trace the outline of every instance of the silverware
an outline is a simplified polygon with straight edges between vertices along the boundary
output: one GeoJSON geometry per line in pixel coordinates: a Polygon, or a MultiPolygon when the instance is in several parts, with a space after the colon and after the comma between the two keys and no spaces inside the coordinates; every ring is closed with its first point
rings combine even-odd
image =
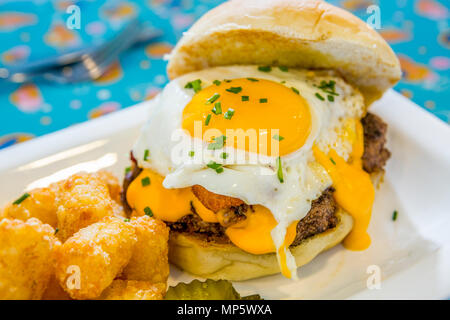
{"type": "Polygon", "coordinates": [[[134,19],[127,24],[124,29],[108,42],[101,45],[88,48],[82,48],[75,51],[64,54],[60,56],[43,60],[20,68],[10,69],[0,68],[0,78],[12,82],[21,83],[36,79],[49,81],[63,84],[95,79],[101,76],[107,69],[112,62],[117,59],[118,55],[136,43],[146,42],[154,39],[158,37],[163,33],[159,30],[143,29],[138,20],[134,19]]]}

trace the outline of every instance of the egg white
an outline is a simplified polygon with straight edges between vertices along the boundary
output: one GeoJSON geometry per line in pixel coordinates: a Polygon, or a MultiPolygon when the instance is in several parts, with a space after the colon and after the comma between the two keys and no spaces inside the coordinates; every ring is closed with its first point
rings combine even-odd
{"type": "MultiPolygon", "coordinates": [[[[265,206],[272,212],[279,225],[272,231],[272,237],[277,248],[283,244],[287,227],[294,221],[304,218],[311,207],[311,202],[319,197],[323,191],[331,185],[331,180],[324,168],[315,161],[311,149],[314,143],[325,153],[332,146],[340,156],[347,160],[352,148],[352,144],[339,136],[338,132],[343,128],[347,119],[360,119],[363,113],[363,98],[359,92],[340,78],[330,74],[290,69],[287,73],[275,68],[269,73],[258,71],[257,66],[231,66],[211,68],[188,74],[171,81],[158,96],[149,102],[150,115],[133,149],[133,153],[140,167],[151,169],[166,177],[162,185],[167,188],[182,188],[198,184],[212,192],[241,199],[248,204],[265,206]],[[181,130],[183,110],[195,94],[193,90],[185,88],[186,83],[201,78],[203,87],[210,85],[216,80],[243,78],[247,77],[271,80],[298,89],[309,105],[311,114],[312,130],[305,144],[295,152],[281,157],[284,177],[284,183],[280,183],[276,173],[276,158],[259,156],[260,163],[239,163],[234,157],[224,160],[219,155],[224,151],[242,155],[247,159],[254,155],[241,150],[232,150],[228,147],[220,152],[207,149],[207,144],[191,137],[188,133],[181,130]],[[337,94],[334,102],[319,100],[315,94],[321,90],[316,87],[322,80],[334,80],[337,94]],[[224,165],[224,171],[219,174],[205,165],[211,160],[224,165]],[[143,161],[146,148],[151,153],[147,161],[143,161]],[[189,150],[194,150],[195,156],[189,157],[189,150]]],[[[292,275],[296,267],[294,258],[288,253],[287,263],[292,275]]]]}

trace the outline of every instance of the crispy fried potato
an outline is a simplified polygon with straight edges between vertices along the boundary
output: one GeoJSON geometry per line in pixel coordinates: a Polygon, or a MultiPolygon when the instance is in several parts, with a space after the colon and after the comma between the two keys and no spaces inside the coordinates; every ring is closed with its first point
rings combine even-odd
{"type": "Polygon", "coordinates": [[[40,299],[48,284],[52,271],[52,262],[53,264],[52,250],[61,246],[61,244],[54,235],[54,230],[50,225],[44,224],[36,218],[29,219],[25,222],[21,220],[5,218],[0,221],[0,299],[40,299]]]}
{"type": "Polygon", "coordinates": [[[68,293],[66,293],[57,280],[53,274],[50,279],[47,287],[43,294],[41,299],[44,300],[69,300],[71,299],[68,293]]]}
{"type": "Polygon", "coordinates": [[[100,179],[101,181],[107,185],[111,198],[118,203],[122,202],[121,201],[120,196],[121,198],[121,186],[119,181],[117,177],[114,176],[111,172],[103,170],[101,170],[93,174],[94,175],[100,179]]]}
{"type": "Polygon", "coordinates": [[[132,280],[136,280],[149,281],[153,283],[161,282],[166,284],[169,273],[168,249],[169,228],[162,221],[146,216],[132,217],[130,223],[134,226],[138,241],[134,247],[132,257],[122,273],[121,278],[132,280]]]}
{"type": "Polygon", "coordinates": [[[166,289],[166,283],[153,283],[146,281],[120,280],[114,280],[110,286],[103,292],[99,299],[102,300],[162,300],[164,296],[166,289]]]}
{"type": "Polygon", "coordinates": [[[58,236],[63,242],[80,229],[99,221],[104,217],[111,216],[120,211],[116,202],[111,199],[110,192],[106,183],[95,174],[80,173],[72,176],[66,180],[59,183],[58,201],[59,205],[57,210],[58,228],[59,229],[58,236]]]}
{"type": "Polygon", "coordinates": [[[222,209],[225,209],[231,207],[236,207],[245,203],[240,199],[222,195],[216,194],[209,191],[203,187],[199,185],[192,186],[192,191],[196,197],[200,200],[205,207],[214,212],[218,212],[222,209]]]}
{"type": "Polygon", "coordinates": [[[2,216],[17,219],[25,221],[30,218],[34,217],[45,223],[51,225],[54,229],[57,224],[56,211],[55,192],[54,188],[48,187],[50,188],[40,188],[28,192],[29,196],[19,204],[9,203],[4,209],[2,216]]]}
{"type": "Polygon", "coordinates": [[[135,234],[133,225],[116,217],[107,217],[100,221],[80,230],[70,238],[60,247],[55,249],[55,273],[60,284],[69,295],[75,299],[94,299],[100,296],[103,290],[111,284],[113,280],[122,270],[129,261],[131,257],[137,238],[135,234]]]}

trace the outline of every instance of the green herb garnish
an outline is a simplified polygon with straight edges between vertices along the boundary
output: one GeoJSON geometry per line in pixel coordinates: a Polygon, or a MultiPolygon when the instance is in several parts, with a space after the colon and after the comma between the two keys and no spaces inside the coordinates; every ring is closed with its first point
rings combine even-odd
{"type": "Polygon", "coordinates": [[[225,90],[228,92],[230,92],[236,94],[240,93],[242,91],[242,87],[231,87],[225,90]]]}
{"type": "Polygon", "coordinates": [[[285,138],[281,136],[280,136],[277,134],[276,133],[273,137],[273,139],[280,141],[281,141],[285,138]]]}
{"type": "Polygon", "coordinates": [[[55,230],[54,235],[55,235],[59,232],[59,228],[55,228],[55,230]]]}
{"type": "Polygon", "coordinates": [[[208,104],[206,105],[214,103],[220,96],[220,94],[216,93],[215,94],[206,100],[208,101],[204,104],[208,104]]]}
{"type": "Polygon", "coordinates": [[[284,66],[279,66],[278,68],[283,72],[287,72],[288,71],[288,67],[284,66]]]}
{"type": "Polygon", "coordinates": [[[267,103],[268,101],[268,99],[266,98],[263,98],[259,99],[259,102],[262,103],[267,103]]]}
{"type": "Polygon", "coordinates": [[[246,79],[252,82],[257,82],[260,80],[253,78],[248,78],[246,79]]]}
{"type": "Polygon", "coordinates": [[[205,120],[205,126],[208,126],[211,119],[211,114],[208,114],[205,120]]]}
{"type": "Polygon", "coordinates": [[[202,90],[201,85],[202,81],[199,79],[186,83],[185,88],[193,89],[196,94],[198,92],[202,90]]]}
{"type": "Polygon", "coordinates": [[[241,101],[249,101],[249,96],[241,96],[241,101]]]}
{"type": "Polygon", "coordinates": [[[21,203],[31,195],[28,193],[24,193],[23,195],[13,202],[13,205],[19,205],[21,203]]]}
{"type": "Polygon", "coordinates": [[[153,217],[153,213],[151,209],[149,207],[145,207],[144,210],[145,215],[152,217],[153,217]]]}
{"type": "Polygon", "coordinates": [[[195,153],[194,151],[190,151],[189,154],[190,157],[194,157],[195,153]]]}
{"type": "Polygon", "coordinates": [[[324,101],[325,99],[323,96],[318,93],[315,93],[315,95],[319,100],[324,101]]]}
{"type": "Polygon", "coordinates": [[[281,158],[279,156],[277,159],[277,175],[280,182],[281,183],[285,182],[284,181],[283,175],[282,166],[281,158]]]}
{"type": "Polygon", "coordinates": [[[214,80],[213,83],[214,84],[217,86],[219,86],[221,83],[222,82],[218,80],[214,80]]]}
{"type": "Polygon", "coordinates": [[[207,164],[207,168],[208,167],[216,171],[217,174],[218,172],[218,174],[223,172],[224,170],[221,164],[217,163],[213,161],[211,161],[207,164]]]}
{"type": "Polygon", "coordinates": [[[124,218],[124,222],[130,222],[130,219],[126,218],[125,220],[124,218]]]}
{"type": "Polygon", "coordinates": [[[222,113],[221,103],[219,102],[215,103],[215,104],[212,110],[211,110],[214,114],[218,115],[222,113]]]}
{"type": "Polygon", "coordinates": [[[221,154],[222,159],[227,159],[228,157],[228,153],[224,152],[221,154]]]}
{"type": "Polygon", "coordinates": [[[235,112],[234,110],[230,108],[230,110],[229,108],[225,114],[224,113],[224,118],[228,120],[232,120],[231,119],[233,116],[235,112]]]}
{"type": "Polygon", "coordinates": [[[149,177],[144,177],[146,178],[141,179],[141,183],[143,187],[145,187],[149,185],[150,185],[151,182],[149,177]]]}
{"type": "Polygon", "coordinates": [[[393,213],[392,218],[393,221],[396,221],[397,219],[398,213],[396,209],[393,213]]]}
{"type": "Polygon", "coordinates": [[[129,166],[130,167],[126,167],[125,170],[125,175],[129,173],[130,171],[131,173],[131,167],[129,166]]]}
{"type": "Polygon", "coordinates": [[[327,97],[328,101],[333,102],[334,102],[334,96],[332,95],[328,95],[327,97]]]}
{"type": "Polygon", "coordinates": [[[264,72],[269,72],[273,69],[269,66],[259,66],[258,69],[259,71],[264,72]]]}
{"type": "Polygon", "coordinates": [[[298,89],[294,88],[296,87],[291,87],[291,90],[295,93],[299,95],[300,94],[298,89]]]}
{"type": "Polygon", "coordinates": [[[336,165],[336,163],[333,158],[330,157],[330,161],[334,164],[332,165],[336,165]]]}
{"type": "Polygon", "coordinates": [[[223,135],[215,138],[212,139],[216,142],[208,144],[208,150],[214,150],[221,149],[224,147],[226,139],[226,136],[223,135]]]}
{"type": "Polygon", "coordinates": [[[146,149],[144,152],[144,161],[147,161],[150,153],[149,150],[150,149],[146,149]]]}

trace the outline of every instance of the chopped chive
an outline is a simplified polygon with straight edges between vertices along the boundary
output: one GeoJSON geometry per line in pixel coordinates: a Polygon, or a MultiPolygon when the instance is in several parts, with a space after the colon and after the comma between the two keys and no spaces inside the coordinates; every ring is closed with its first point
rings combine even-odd
{"type": "Polygon", "coordinates": [[[258,69],[259,71],[264,72],[269,72],[273,69],[269,66],[259,66],[258,69]]]}
{"type": "Polygon", "coordinates": [[[296,87],[291,87],[291,89],[294,93],[299,94],[300,94],[298,89],[294,88],[296,87]]]}
{"type": "Polygon", "coordinates": [[[227,159],[228,157],[228,153],[224,152],[221,154],[221,156],[223,159],[227,159]]]}
{"type": "Polygon", "coordinates": [[[252,82],[257,82],[260,80],[253,78],[248,78],[246,79],[252,82]]]}
{"type": "Polygon", "coordinates": [[[393,221],[396,221],[397,219],[398,213],[396,209],[393,213],[392,218],[393,221]]]}
{"type": "Polygon", "coordinates": [[[214,80],[213,83],[214,84],[217,86],[219,86],[221,83],[222,82],[218,80],[214,80]]]}
{"type": "Polygon", "coordinates": [[[144,154],[144,161],[147,161],[150,153],[149,150],[150,149],[145,149],[144,154]]]}
{"type": "Polygon", "coordinates": [[[151,209],[149,207],[145,207],[144,210],[145,215],[152,217],[153,217],[153,213],[151,209]]]}
{"type": "Polygon", "coordinates": [[[241,101],[249,101],[249,96],[241,96],[241,101]]]}
{"type": "Polygon", "coordinates": [[[220,96],[220,94],[216,93],[215,94],[206,100],[208,101],[204,104],[208,104],[206,105],[214,103],[220,96]]]}
{"type": "Polygon", "coordinates": [[[125,170],[125,175],[129,173],[130,171],[131,173],[131,167],[129,166],[130,167],[126,167],[125,170]]]}
{"type": "Polygon", "coordinates": [[[224,82],[229,83],[233,80],[225,79],[224,78],[224,82]]]}
{"type": "Polygon", "coordinates": [[[325,100],[323,96],[322,97],[319,93],[315,93],[315,95],[319,100],[324,101],[325,100]]]}
{"type": "Polygon", "coordinates": [[[126,218],[125,220],[124,218],[124,222],[130,222],[130,219],[126,218]]]}
{"type": "Polygon", "coordinates": [[[279,156],[277,159],[277,175],[280,182],[281,183],[285,182],[284,181],[282,167],[281,159],[279,156]]]}
{"type": "Polygon", "coordinates": [[[31,195],[28,193],[24,193],[23,195],[13,202],[13,205],[19,205],[21,203],[31,195]]]}
{"type": "Polygon", "coordinates": [[[59,232],[59,228],[55,228],[55,230],[54,235],[55,235],[59,232]]]}
{"type": "Polygon", "coordinates": [[[189,88],[194,90],[195,94],[196,93],[202,90],[201,86],[201,82],[203,82],[199,79],[192,81],[187,83],[184,87],[189,89],[189,88]]]}
{"type": "Polygon", "coordinates": [[[189,154],[190,157],[194,157],[195,153],[194,151],[190,151],[189,154]]]}
{"type": "Polygon", "coordinates": [[[333,158],[330,157],[330,161],[334,164],[332,165],[336,165],[336,163],[333,158]]]}
{"type": "Polygon", "coordinates": [[[222,135],[222,136],[217,137],[213,139],[216,142],[208,144],[208,150],[214,150],[221,149],[224,147],[226,139],[226,136],[222,135]]]}
{"type": "Polygon", "coordinates": [[[263,98],[259,99],[259,102],[262,103],[267,103],[268,101],[268,99],[266,98],[263,98]]]}
{"type": "Polygon", "coordinates": [[[334,96],[330,95],[328,95],[327,98],[329,102],[334,102],[334,96]]]}
{"type": "Polygon", "coordinates": [[[276,133],[273,137],[273,139],[280,141],[284,140],[284,137],[280,136],[277,134],[276,133]]]}
{"type": "Polygon", "coordinates": [[[146,178],[141,179],[141,183],[143,187],[145,187],[149,185],[150,185],[151,182],[149,177],[144,177],[146,178]]]}
{"type": "Polygon", "coordinates": [[[224,170],[221,164],[217,163],[213,161],[210,161],[207,165],[207,167],[212,169],[216,171],[216,173],[222,173],[224,170]]]}
{"type": "Polygon", "coordinates": [[[283,72],[287,72],[288,71],[288,67],[284,66],[279,66],[278,68],[283,72]]]}
{"type": "Polygon", "coordinates": [[[228,92],[230,92],[236,94],[241,92],[242,91],[242,87],[231,87],[225,90],[228,92]]]}
{"type": "Polygon", "coordinates": [[[224,118],[228,120],[232,120],[231,119],[233,116],[235,112],[234,110],[230,108],[230,110],[229,108],[225,114],[224,113],[224,118]]]}
{"type": "MultiPolygon", "coordinates": [[[[328,94],[330,95],[339,96],[339,94],[335,92],[335,86],[336,82],[334,80],[330,80],[329,82],[322,80],[319,86],[316,85],[316,88],[317,87],[323,91],[323,92],[328,94]]],[[[328,100],[331,101],[333,100],[328,100]]]]}
{"type": "Polygon", "coordinates": [[[219,102],[215,103],[215,104],[212,110],[211,110],[214,114],[218,115],[222,113],[221,104],[222,103],[219,102]]]}
{"type": "Polygon", "coordinates": [[[284,84],[287,82],[284,80],[283,80],[279,83],[284,84]]]}
{"type": "Polygon", "coordinates": [[[205,126],[208,126],[211,119],[211,114],[208,114],[205,121],[205,126]]]}

